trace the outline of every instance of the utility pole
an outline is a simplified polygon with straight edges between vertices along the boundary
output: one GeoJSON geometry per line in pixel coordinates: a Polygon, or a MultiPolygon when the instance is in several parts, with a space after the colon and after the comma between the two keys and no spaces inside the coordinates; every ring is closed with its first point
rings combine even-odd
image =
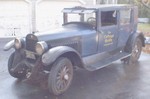
{"type": "Polygon", "coordinates": [[[27,1],[29,3],[30,7],[30,17],[31,15],[30,19],[31,27],[31,31],[33,34],[37,32],[36,23],[37,23],[36,18],[36,10],[37,4],[41,1],[43,0],[24,0],[27,1]]]}

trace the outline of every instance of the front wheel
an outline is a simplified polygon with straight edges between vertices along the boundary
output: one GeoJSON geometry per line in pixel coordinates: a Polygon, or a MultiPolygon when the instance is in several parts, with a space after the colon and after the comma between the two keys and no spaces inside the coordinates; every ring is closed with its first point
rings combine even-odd
{"type": "MultiPolygon", "coordinates": [[[[21,79],[25,78],[26,73],[24,72],[26,71],[15,71],[14,69],[16,66],[16,64],[14,64],[15,59],[14,61],[15,53],[15,52],[11,54],[8,61],[8,70],[10,75],[16,78],[21,79]]],[[[17,64],[21,61],[19,61],[15,63],[17,63],[17,64]]],[[[23,67],[22,69],[24,69],[23,67]]]]}
{"type": "Polygon", "coordinates": [[[64,93],[69,87],[71,83],[73,76],[73,66],[71,62],[68,58],[62,57],[61,57],[57,59],[54,63],[51,69],[48,80],[48,85],[50,93],[57,95],[64,93]]]}

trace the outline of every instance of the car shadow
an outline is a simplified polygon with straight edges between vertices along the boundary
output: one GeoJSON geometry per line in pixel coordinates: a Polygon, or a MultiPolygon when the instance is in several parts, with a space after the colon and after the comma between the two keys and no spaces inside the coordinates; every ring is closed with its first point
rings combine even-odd
{"type": "Polygon", "coordinates": [[[79,70],[74,71],[74,78],[70,87],[64,94],[57,96],[53,95],[49,93],[48,89],[42,88],[41,87],[37,85],[33,85],[22,81],[15,80],[13,84],[11,89],[14,95],[19,99],[115,99],[117,94],[121,92],[124,88],[124,85],[127,85],[130,81],[128,80],[133,80],[133,81],[138,79],[138,75],[140,66],[140,63],[137,63],[134,65],[121,64],[120,62],[116,62],[106,67],[96,71],[92,72],[87,71],[82,69],[77,69],[79,70]]]}

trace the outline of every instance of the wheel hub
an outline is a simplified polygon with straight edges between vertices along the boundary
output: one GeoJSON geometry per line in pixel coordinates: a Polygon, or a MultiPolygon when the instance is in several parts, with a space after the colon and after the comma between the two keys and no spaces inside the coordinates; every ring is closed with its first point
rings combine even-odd
{"type": "Polygon", "coordinates": [[[60,76],[61,80],[69,80],[69,76],[68,73],[69,69],[65,66],[61,72],[60,74],[61,78],[60,76]]]}
{"type": "Polygon", "coordinates": [[[67,73],[65,76],[64,74],[64,79],[67,80],[69,79],[69,77],[67,73]]]}
{"type": "Polygon", "coordinates": [[[139,50],[137,45],[134,46],[136,47],[134,47],[132,56],[134,56],[134,57],[138,54],[139,50]]]}

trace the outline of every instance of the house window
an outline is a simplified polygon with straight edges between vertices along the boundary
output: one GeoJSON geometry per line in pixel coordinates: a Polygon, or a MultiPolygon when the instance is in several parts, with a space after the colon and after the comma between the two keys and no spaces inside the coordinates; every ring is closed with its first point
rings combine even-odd
{"type": "Polygon", "coordinates": [[[117,25],[117,12],[115,11],[102,11],[101,14],[101,25],[104,26],[108,26],[117,25]]]}
{"type": "Polygon", "coordinates": [[[130,24],[131,20],[131,9],[127,9],[129,10],[121,10],[120,13],[120,25],[123,25],[130,24]]]}

